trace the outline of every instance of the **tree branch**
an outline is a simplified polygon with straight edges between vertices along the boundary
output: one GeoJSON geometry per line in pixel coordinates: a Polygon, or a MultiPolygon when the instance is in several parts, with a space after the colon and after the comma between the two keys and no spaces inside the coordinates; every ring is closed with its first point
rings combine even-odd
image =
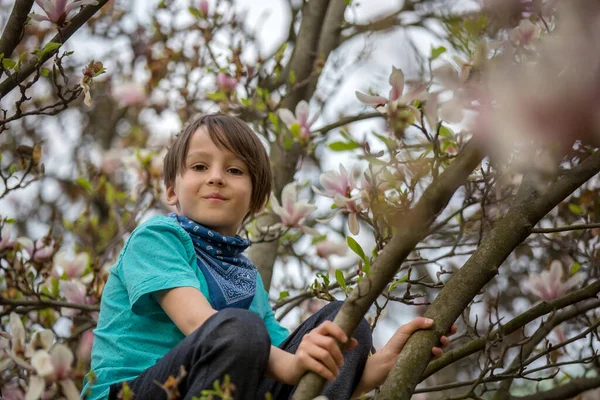
{"type": "MultiPolygon", "coordinates": [[[[473,140],[461,152],[439,178],[426,189],[416,206],[412,209],[395,219],[397,227],[396,233],[377,258],[372,267],[371,274],[356,285],[353,291],[345,302],[334,320],[345,332],[350,337],[365,314],[373,303],[393,278],[403,262],[421,239],[427,234],[429,227],[446,205],[457,189],[463,185],[472,171],[482,161],[482,155],[473,140]]],[[[312,399],[321,392],[325,382],[321,377],[309,371],[300,381],[292,399],[312,399]]]]}
{"type": "Polygon", "coordinates": [[[517,397],[519,396],[511,396],[509,400],[537,400],[541,399],[546,400],[562,400],[571,398],[576,396],[579,394],[588,390],[600,387],[600,376],[590,378],[582,378],[574,379],[565,384],[546,391],[540,392],[532,395],[517,397]]]}
{"type": "MultiPolygon", "coordinates": [[[[47,61],[57,53],[59,49],[43,54],[42,59],[36,59],[28,63],[12,76],[6,79],[0,83],[0,100],[4,97],[47,61]]],[[[72,18],[68,25],[60,30],[58,34],[51,39],[51,42],[60,43],[64,43],[100,9],[110,0],[99,0],[97,6],[87,6],[80,11],[76,16],[72,18]]]]}
{"type": "Polygon", "coordinates": [[[46,300],[16,300],[0,297],[0,305],[4,306],[23,307],[48,308],[46,307],[60,307],[76,309],[84,311],[92,312],[99,311],[99,305],[76,304],[64,301],[46,300]]]}
{"type": "MultiPolygon", "coordinates": [[[[447,366],[457,361],[484,349],[486,344],[502,336],[510,335],[536,319],[555,310],[567,307],[575,303],[589,299],[597,296],[600,291],[600,280],[586,287],[549,302],[543,302],[511,320],[500,328],[493,331],[487,335],[476,339],[444,354],[441,358],[430,362],[420,379],[422,381],[447,366]]],[[[578,308],[580,314],[591,309],[600,306],[600,300],[595,300],[578,308]]]]}
{"type": "Polygon", "coordinates": [[[574,230],[578,230],[591,229],[600,228],[600,223],[594,223],[590,224],[580,224],[560,227],[550,228],[538,228],[532,229],[532,233],[549,233],[562,232],[574,230]]]}
{"type": "Polygon", "coordinates": [[[577,166],[573,168],[551,185],[544,195],[528,195],[520,202],[514,203],[503,220],[498,222],[466,264],[448,281],[424,316],[435,320],[435,325],[431,330],[415,332],[409,339],[399,356],[393,368],[381,389],[379,399],[394,399],[409,400],[431,357],[431,348],[437,344],[440,337],[448,331],[455,320],[485,285],[495,277],[500,266],[515,248],[527,238],[534,226],[552,209],[580,186],[600,171],[600,152],[596,152],[577,166]]]}
{"type": "Polygon", "coordinates": [[[350,123],[368,119],[375,118],[382,118],[385,116],[378,112],[373,112],[369,113],[360,114],[355,116],[348,116],[340,118],[339,120],[335,122],[315,130],[311,133],[316,134],[324,135],[332,130],[350,123]]]}
{"type": "Polygon", "coordinates": [[[3,54],[5,58],[10,58],[14,50],[22,38],[22,34],[24,30],[24,25],[35,0],[17,0],[14,5],[13,9],[0,39],[0,54],[3,54]]]}

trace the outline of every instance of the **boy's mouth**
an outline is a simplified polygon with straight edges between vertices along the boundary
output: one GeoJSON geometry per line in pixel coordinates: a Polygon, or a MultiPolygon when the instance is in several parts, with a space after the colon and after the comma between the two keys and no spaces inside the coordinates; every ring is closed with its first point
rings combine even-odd
{"type": "Polygon", "coordinates": [[[215,201],[223,201],[227,199],[221,195],[217,193],[212,193],[204,197],[205,199],[215,201]]]}

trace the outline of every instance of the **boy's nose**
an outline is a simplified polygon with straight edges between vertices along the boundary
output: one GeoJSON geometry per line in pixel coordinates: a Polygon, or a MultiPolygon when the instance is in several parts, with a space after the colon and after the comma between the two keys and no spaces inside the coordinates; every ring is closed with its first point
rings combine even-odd
{"type": "Polygon", "coordinates": [[[214,175],[209,178],[208,183],[211,185],[223,186],[224,185],[224,181],[220,175],[218,176],[217,176],[214,175]]]}

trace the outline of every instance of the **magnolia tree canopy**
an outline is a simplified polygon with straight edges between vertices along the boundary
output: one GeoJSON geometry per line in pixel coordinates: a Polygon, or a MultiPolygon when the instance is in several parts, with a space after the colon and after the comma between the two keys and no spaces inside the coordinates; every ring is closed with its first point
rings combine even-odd
{"type": "MultiPolygon", "coordinates": [[[[370,3],[345,0],[282,1],[285,25],[279,43],[260,41],[261,26],[248,24],[244,8],[230,1],[155,1],[140,8],[126,1],[89,0],[20,0],[0,3],[3,30],[0,39],[0,389],[5,399],[78,398],[83,376],[87,373],[101,295],[109,271],[130,232],[149,215],[166,212],[161,162],[171,138],[191,116],[218,110],[245,119],[270,149],[275,186],[266,210],[244,226],[242,233],[253,242],[248,255],[258,267],[280,319],[291,327],[330,299],[346,299],[335,321],[349,335],[365,316],[376,333],[382,325],[396,327],[398,319],[421,315],[434,319],[433,329],[412,334],[381,389],[367,395],[379,399],[472,399],[517,400],[542,399],[595,399],[600,397],[598,244],[599,240],[600,102],[600,5],[591,1],[513,0],[456,3],[443,0],[408,0],[378,15],[369,12],[370,3]],[[460,331],[444,356],[432,361],[431,349],[456,321],[460,331]]],[[[294,399],[313,399],[325,383],[310,372],[301,381],[294,399]]],[[[232,387],[220,383],[200,398],[227,398],[232,387]]],[[[161,383],[171,398],[176,398],[171,380],[161,383]]]]}

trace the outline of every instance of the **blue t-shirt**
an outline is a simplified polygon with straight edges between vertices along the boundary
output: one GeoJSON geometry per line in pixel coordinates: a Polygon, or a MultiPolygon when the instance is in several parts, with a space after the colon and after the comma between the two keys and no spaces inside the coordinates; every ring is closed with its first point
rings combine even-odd
{"type": "MultiPolygon", "coordinates": [[[[185,337],[160,306],[152,294],[157,291],[179,287],[195,287],[210,301],[210,297],[206,281],[196,262],[196,256],[191,239],[187,233],[174,219],[156,215],[136,228],[127,241],[115,265],[110,268],[110,274],[103,291],[97,328],[93,331],[95,336],[92,352],[91,370],[96,374],[96,381],[91,388],[90,400],[106,399],[112,384],[136,378],[145,370],[153,365],[185,337]]],[[[249,309],[259,315],[264,321],[274,346],[278,346],[290,333],[278,323],[271,308],[261,277],[257,274],[256,293],[249,309]]],[[[88,390],[89,385],[87,380],[81,394],[88,390]]]]}

